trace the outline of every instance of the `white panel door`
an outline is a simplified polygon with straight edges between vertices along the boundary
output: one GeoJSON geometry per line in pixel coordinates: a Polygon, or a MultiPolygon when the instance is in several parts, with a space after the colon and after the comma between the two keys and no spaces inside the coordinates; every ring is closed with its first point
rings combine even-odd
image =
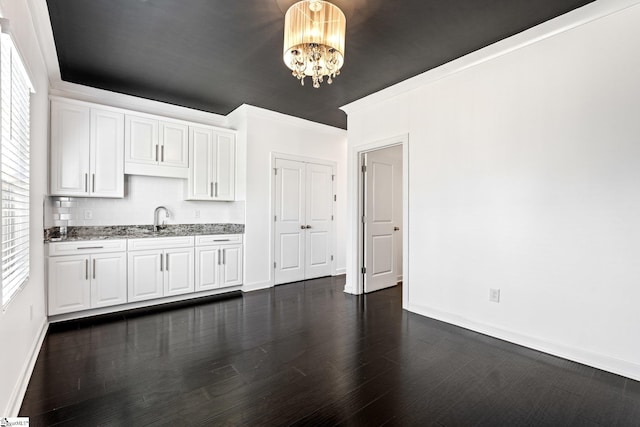
{"type": "Polygon", "coordinates": [[[164,296],[181,295],[179,294],[189,293],[194,291],[194,248],[183,248],[181,249],[166,249],[164,252],[164,270],[165,274],[164,281],[164,296]]]}
{"type": "Polygon", "coordinates": [[[188,168],[189,164],[189,131],[188,126],[176,123],[164,122],[159,122],[160,147],[159,160],[162,164],[169,166],[188,168]]]}
{"type": "Polygon", "coordinates": [[[383,150],[377,150],[365,154],[366,171],[365,176],[365,244],[364,253],[366,272],[365,276],[364,287],[365,292],[371,292],[397,285],[398,276],[395,253],[395,233],[394,228],[396,223],[394,201],[398,203],[398,198],[394,196],[394,188],[393,181],[396,168],[401,167],[398,163],[397,159],[386,155],[383,150]]]}
{"type": "Polygon", "coordinates": [[[220,281],[220,287],[225,287],[241,285],[242,283],[242,245],[227,245],[225,246],[221,246],[222,261],[221,262],[222,267],[220,281]]]}
{"type": "Polygon", "coordinates": [[[157,120],[133,116],[131,115],[126,115],[125,120],[125,161],[128,162],[146,164],[157,164],[159,159],[159,124],[157,120]]]}
{"type": "Polygon", "coordinates": [[[91,256],[91,307],[93,308],[110,306],[119,304],[123,304],[127,302],[127,284],[126,253],[108,253],[106,254],[96,254],[91,256]]]}
{"type": "Polygon", "coordinates": [[[231,134],[218,133],[216,136],[215,161],[215,167],[213,171],[215,175],[213,178],[214,184],[214,199],[231,201],[235,199],[235,136],[231,134]]]}
{"type": "Polygon", "coordinates": [[[331,275],[332,236],[333,194],[332,170],[331,166],[308,163],[306,167],[306,207],[305,212],[306,216],[305,259],[305,279],[327,276],[331,275]]]}
{"type": "Polygon", "coordinates": [[[396,285],[398,276],[395,253],[395,233],[394,228],[396,224],[394,203],[403,203],[399,195],[394,195],[394,177],[396,168],[401,167],[395,158],[387,156],[382,149],[365,154],[366,171],[364,180],[365,190],[365,228],[364,235],[366,240],[364,254],[366,271],[364,286],[365,292],[371,292],[396,285]]]}
{"type": "Polygon", "coordinates": [[[217,246],[213,247],[195,247],[195,292],[220,288],[219,272],[221,260],[221,249],[217,246]]]}
{"type": "Polygon", "coordinates": [[[89,256],[79,255],[78,256],[50,257],[48,264],[49,272],[48,295],[48,315],[54,315],[88,309],[90,308],[90,287],[89,256]]]}
{"type": "Polygon", "coordinates": [[[206,200],[212,200],[213,196],[213,184],[211,176],[212,161],[214,156],[213,149],[213,141],[214,135],[212,130],[200,128],[190,127],[190,155],[191,165],[189,169],[189,178],[187,182],[188,187],[187,196],[188,199],[206,200]]]}
{"type": "Polygon", "coordinates": [[[151,250],[149,251],[137,251],[128,253],[128,302],[141,301],[151,299],[163,297],[163,274],[164,253],[160,250],[151,250]]]}
{"type": "Polygon", "coordinates": [[[305,215],[306,169],[305,163],[281,159],[276,159],[275,194],[275,257],[276,266],[275,271],[275,284],[279,284],[305,280],[305,275],[306,219],[305,215]]]}
{"type": "Polygon", "coordinates": [[[90,195],[97,197],[124,197],[124,114],[95,109],[91,109],[90,174],[90,195]]]}
{"type": "Polygon", "coordinates": [[[63,103],[65,102],[51,101],[51,164],[50,191],[52,195],[69,196],[87,196],[89,188],[88,178],[89,180],[90,118],[90,108],[85,106],[63,103]]]}

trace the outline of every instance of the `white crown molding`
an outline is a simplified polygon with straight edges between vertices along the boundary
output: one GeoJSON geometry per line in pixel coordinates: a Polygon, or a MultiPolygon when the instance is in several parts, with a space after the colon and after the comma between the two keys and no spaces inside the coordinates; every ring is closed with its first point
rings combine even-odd
{"type": "Polygon", "coordinates": [[[57,52],[53,36],[52,28],[46,0],[27,0],[27,6],[30,12],[35,31],[40,47],[41,54],[47,71],[50,86],[54,86],[56,83],[61,81],[61,75],[57,56],[57,52]]]}
{"type": "Polygon", "coordinates": [[[348,115],[402,94],[411,91],[496,58],[588,23],[634,6],[640,4],[640,0],[598,0],[589,4],[531,28],[506,39],[502,40],[399,83],[352,102],[341,107],[348,115]]]}

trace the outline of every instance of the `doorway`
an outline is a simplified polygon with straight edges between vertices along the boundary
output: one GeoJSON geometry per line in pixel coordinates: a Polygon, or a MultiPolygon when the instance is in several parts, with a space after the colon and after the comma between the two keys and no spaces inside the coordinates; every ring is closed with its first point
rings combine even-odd
{"type": "Polygon", "coordinates": [[[386,146],[377,147],[359,153],[360,174],[358,207],[360,219],[360,225],[358,233],[361,287],[365,294],[394,286],[403,281],[403,247],[405,198],[403,196],[404,181],[403,162],[403,144],[397,142],[386,146]]]}
{"type": "Polygon", "coordinates": [[[281,155],[274,158],[274,190],[273,194],[274,230],[274,285],[332,275],[334,258],[334,239],[335,165],[320,160],[299,158],[290,156],[285,157],[281,155]]]}

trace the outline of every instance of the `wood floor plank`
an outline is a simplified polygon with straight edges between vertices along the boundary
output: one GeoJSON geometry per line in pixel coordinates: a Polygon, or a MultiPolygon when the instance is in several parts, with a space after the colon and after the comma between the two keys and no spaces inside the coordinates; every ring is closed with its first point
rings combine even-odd
{"type": "Polygon", "coordinates": [[[296,426],[339,425],[394,425],[446,426],[547,425],[560,426],[597,425],[640,426],[640,383],[401,310],[401,286],[362,296],[344,294],[344,276],[299,282],[219,301],[200,301],[193,305],[166,306],[163,311],[153,310],[66,323],[51,328],[44,341],[20,411],[20,416],[29,416],[32,426],[292,425],[296,426]]]}

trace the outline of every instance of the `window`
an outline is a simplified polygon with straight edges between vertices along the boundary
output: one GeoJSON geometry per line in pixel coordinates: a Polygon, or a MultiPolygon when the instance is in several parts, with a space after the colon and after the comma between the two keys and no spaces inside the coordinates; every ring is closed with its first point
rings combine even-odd
{"type": "MultiPolygon", "coordinates": [[[[29,278],[29,153],[30,109],[29,105],[31,85],[24,66],[10,36],[2,32],[0,36],[0,140],[1,208],[1,256],[2,274],[0,280],[2,291],[1,301],[4,310],[12,298],[29,278]]],[[[7,21],[0,20],[0,29],[4,30],[7,21]]]]}

